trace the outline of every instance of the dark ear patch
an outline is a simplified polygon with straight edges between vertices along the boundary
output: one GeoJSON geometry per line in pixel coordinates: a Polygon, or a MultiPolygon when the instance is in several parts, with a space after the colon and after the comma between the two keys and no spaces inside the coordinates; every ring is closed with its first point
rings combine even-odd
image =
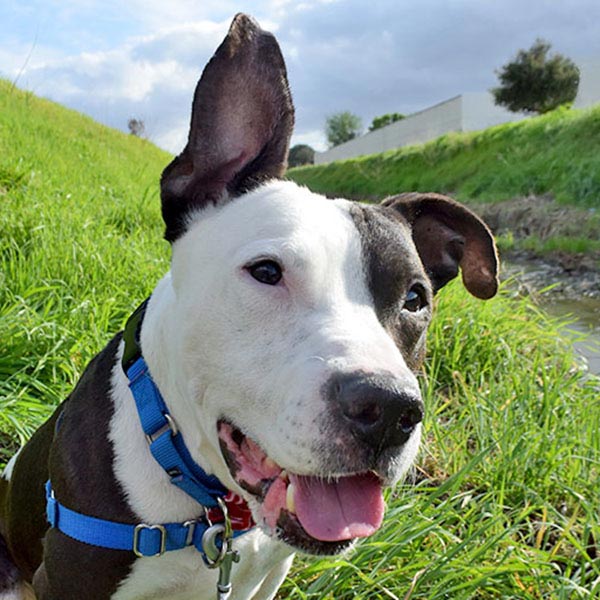
{"type": "Polygon", "coordinates": [[[494,241],[491,233],[483,221],[464,206],[445,196],[433,193],[405,193],[385,199],[383,204],[400,212],[412,228],[413,240],[434,287],[436,291],[457,276],[460,266],[464,285],[470,293],[479,298],[488,299],[496,294],[498,286],[498,260],[494,241]]]}
{"type": "Polygon", "coordinates": [[[166,226],[166,238],[172,242],[185,231],[186,217],[192,211],[242,193],[268,179],[281,176],[285,170],[289,143],[294,119],[294,111],[288,85],[285,66],[278,44],[273,35],[262,30],[252,18],[238,13],[233,21],[228,34],[204,70],[195,91],[188,142],[183,152],[168,165],[161,178],[162,211],[166,226]]]}

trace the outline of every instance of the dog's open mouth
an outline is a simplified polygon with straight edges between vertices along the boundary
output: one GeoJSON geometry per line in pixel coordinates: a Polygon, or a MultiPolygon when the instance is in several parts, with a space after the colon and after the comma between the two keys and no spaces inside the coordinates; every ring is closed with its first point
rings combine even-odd
{"type": "Polygon", "coordinates": [[[332,478],[317,476],[298,475],[287,471],[270,459],[257,443],[245,435],[236,427],[225,421],[219,421],[218,432],[222,453],[233,477],[242,488],[252,494],[260,503],[261,516],[265,524],[283,540],[304,551],[317,554],[335,554],[351,544],[354,539],[369,536],[381,526],[384,510],[381,480],[373,472],[368,472],[332,478]]]}

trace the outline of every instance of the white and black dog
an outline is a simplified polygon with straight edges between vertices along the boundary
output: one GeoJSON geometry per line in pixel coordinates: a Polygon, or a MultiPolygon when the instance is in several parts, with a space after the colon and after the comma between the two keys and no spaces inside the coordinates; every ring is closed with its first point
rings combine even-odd
{"type": "Polygon", "coordinates": [[[333,555],[378,529],[384,512],[382,489],[397,482],[414,460],[419,444],[423,406],[415,374],[421,366],[434,293],[462,270],[463,283],[474,296],[488,299],[497,291],[497,257],[490,231],[472,212],[438,194],[401,194],[376,206],[328,199],[282,179],[294,120],[284,63],[276,40],[245,15],[237,15],[226,38],[204,70],[195,93],[188,144],[161,175],[162,210],[172,248],[172,270],[159,283],[129,333],[117,335],[90,364],[73,392],[7,467],[0,482],[0,599],[51,600],[201,599],[215,597],[217,580],[223,569],[208,570],[195,528],[207,532],[227,509],[207,509],[173,482],[182,471],[162,466],[151,446],[160,438],[184,440],[188,457],[220,491],[210,498],[226,496],[232,516],[246,522],[231,543],[222,524],[217,551],[240,559],[230,572],[235,599],[273,598],[297,551],[333,555]],[[169,423],[153,432],[145,431],[127,375],[127,334],[163,398],[169,423]],[[68,534],[67,510],[89,519],[123,525],[135,531],[130,546],[119,549],[96,539],[95,533],[68,534]],[[141,550],[142,535],[156,538],[157,552],[141,550]]]}

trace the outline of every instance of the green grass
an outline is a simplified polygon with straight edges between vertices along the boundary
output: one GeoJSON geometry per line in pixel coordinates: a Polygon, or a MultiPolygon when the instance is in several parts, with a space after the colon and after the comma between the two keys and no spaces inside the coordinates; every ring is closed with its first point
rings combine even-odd
{"type": "MultiPolygon", "coordinates": [[[[581,599],[600,598],[599,517],[600,479],[600,384],[584,373],[553,323],[526,300],[513,297],[507,288],[494,300],[484,303],[469,297],[457,282],[441,292],[431,333],[423,388],[427,406],[424,445],[413,482],[400,486],[389,499],[389,512],[383,529],[346,558],[299,561],[280,594],[280,598],[521,599],[581,599]]],[[[168,267],[168,245],[163,241],[157,189],[159,173],[170,157],[144,141],[103,128],[87,118],[0,83],[0,341],[0,445],[5,459],[69,392],[87,362],[123,324],[129,313],[151,290],[168,267]]]]}
{"type": "Polygon", "coordinates": [[[543,239],[535,235],[531,235],[525,238],[520,239],[516,238],[511,232],[509,232],[496,237],[498,247],[501,251],[524,250],[529,251],[537,255],[548,255],[560,252],[571,254],[600,254],[600,240],[592,239],[588,237],[573,236],[573,237],[560,235],[543,239]]]}
{"type": "Polygon", "coordinates": [[[475,133],[449,134],[429,143],[319,166],[297,168],[290,171],[288,177],[319,192],[365,199],[379,198],[402,191],[438,191],[452,194],[463,200],[497,201],[519,196],[551,194],[560,202],[586,207],[600,207],[600,105],[590,110],[581,111],[562,108],[542,116],[515,123],[501,125],[475,133]]]}
{"type": "Polygon", "coordinates": [[[152,289],[160,275],[168,268],[168,244],[163,242],[158,193],[158,177],[171,157],[150,143],[98,125],[89,118],[19,90],[0,80],[0,335],[0,445],[12,447],[8,440],[23,441],[54,405],[66,396],[87,362],[122,325],[130,311],[152,289]]]}
{"type": "Polygon", "coordinates": [[[480,599],[484,598],[555,599],[600,597],[599,520],[600,476],[600,414],[598,381],[583,378],[555,326],[526,299],[515,299],[505,288],[499,297],[485,304],[473,299],[456,283],[440,294],[438,311],[429,333],[430,351],[423,383],[427,409],[425,448],[418,464],[417,485],[405,485],[395,491],[384,529],[344,560],[324,560],[310,566],[287,584],[281,598],[365,598],[480,599]]]}

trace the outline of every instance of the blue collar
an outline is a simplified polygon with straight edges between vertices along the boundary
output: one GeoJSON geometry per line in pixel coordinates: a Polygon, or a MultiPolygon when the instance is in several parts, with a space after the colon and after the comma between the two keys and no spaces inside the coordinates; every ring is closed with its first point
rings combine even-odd
{"type": "Polygon", "coordinates": [[[174,420],[171,416],[157,387],[151,377],[144,359],[140,357],[129,367],[127,374],[129,385],[135,400],[142,428],[146,436],[150,451],[155,459],[169,476],[172,484],[184,491],[204,507],[210,508],[218,506],[217,498],[225,496],[228,491],[216,477],[207,474],[192,458],[174,420]]]}
{"type": "MultiPolygon", "coordinates": [[[[129,318],[123,334],[125,347],[122,362],[136,405],[141,424],[152,455],[169,476],[171,483],[192,497],[205,509],[199,519],[178,523],[133,525],[108,521],[78,513],[60,504],[54,495],[50,481],[46,483],[47,517],[50,524],[72,538],[91,545],[114,549],[132,551],[138,556],[156,556],[168,551],[193,546],[201,553],[206,563],[212,565],[211,551],[207,550],[204,538],[209,529],[214,529],[211,517],[216,521],[225,521],[225,527],[220,526],[221,539],[213,539],[212,545],[221,548],[222,544],[231,540],[222,540],[222,530],[231,528],[226,506],[222,500],[228,491],[216,477],[208,474],[193,460],[180,432],[151,376],[141,353],[139,342],[139,332],[147,303],[147,299],[129,318]],[[222,518],[214,518],[215,513],[222,518]]],[[[235,537],[250,529],[250,525],[238,528],[231,533],[235,537]]]]}

